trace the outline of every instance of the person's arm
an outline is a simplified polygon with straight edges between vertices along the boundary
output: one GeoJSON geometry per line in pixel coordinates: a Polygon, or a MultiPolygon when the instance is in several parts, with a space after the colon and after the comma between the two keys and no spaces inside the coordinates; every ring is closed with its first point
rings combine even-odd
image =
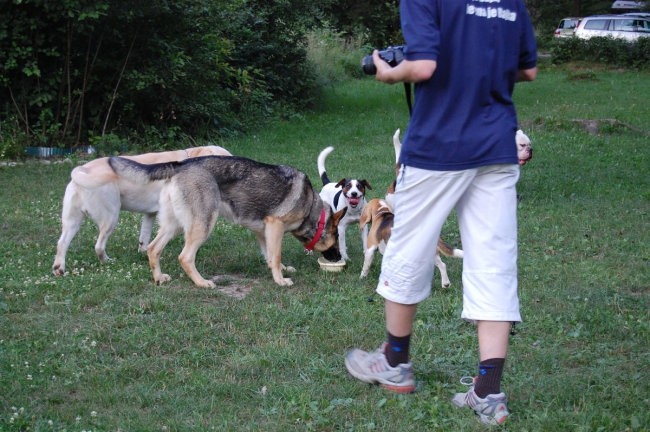
{"type": "Polygon", "coordinates": [[[399,82],[409,82],[414,83],[429,80],[434,73],[437,65],[436,61],[432,60],[418,60],[412,61],[404,60],[394,67],[392,67],[386,62],[380,58],[377,49],[373,53],[373,60],[377,70],[376,79],[383,82],[391,84],[399,82]]]}
{"type": "Polygon", "coordinates": [[[518,71],[517,78],[517,82],[522,81],[532,81],[536,79],[537,73],[537,67],[533,67],[535,68],[526,69],[522,69],[518,71]]]}

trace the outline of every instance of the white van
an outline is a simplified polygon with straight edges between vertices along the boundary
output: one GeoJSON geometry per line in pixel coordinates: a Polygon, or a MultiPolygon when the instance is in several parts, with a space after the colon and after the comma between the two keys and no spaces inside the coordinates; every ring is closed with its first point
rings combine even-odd
{"type": "Polygon", "coordinates": [[[609,37],[634,41],[641,37],[650,37],[650,18],[636,15],[596,15],[582,18],[575,31],[575,36],[582,39],[589,39],[593,37],[609,37]]]}

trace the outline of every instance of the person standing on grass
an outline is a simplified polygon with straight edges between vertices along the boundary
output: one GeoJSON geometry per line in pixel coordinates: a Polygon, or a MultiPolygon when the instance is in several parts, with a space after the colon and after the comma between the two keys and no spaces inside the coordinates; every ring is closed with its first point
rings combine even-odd
{"type": "Polygon", "coordinates": [[[403,141],[395,200],[395,216],[392,234],[383,258],[377,292],[384,297],[387,340],[374,352],[352,349],[346,354],[345,365],[351,375],[365,382],[377,383],[394,392],[409,393],[415,390],[414,372],[409,357],[409,346],[417,305],[430,295],[437,241],[443,224],[450,212],[456,209],[464,254],[463,267],[463,309],[460,317],[476,324],[478,339],[478,373],[467,392],[456,394],[451,401],[456,407],[471,407],[485,424],[501,424],[508,417],[507,400],[500,386],[512,323],[521,321],[518,295],[517,258],[516,184],[519,177],[519,163],[515,141],[518,120],[512,98],[515,82],[535,80],[537,72],[537,50],[532,26],[523,0],[401,0],[400,5],[401,26],[405,41],[404,60],[393,68],[374,52],[373,60],[377,70],[376,79],[389,84],[400,82],[415,83],[415,99],[411,118],[403,141]]]}

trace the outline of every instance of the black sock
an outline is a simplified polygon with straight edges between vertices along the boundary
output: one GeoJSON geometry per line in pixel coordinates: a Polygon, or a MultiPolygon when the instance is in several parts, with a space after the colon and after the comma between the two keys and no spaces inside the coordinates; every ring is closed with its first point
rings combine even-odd
{"type": "Polygon", "coordinates": [[[505,358],[494,358],[485,360],[479,363],[479,372],[474,387],[474,391],[478,397],[483,398],[490,394],[497,394],[501,392],[500,387],[501,378],[505,361],[505,358]]]}
{"type": "Polygon", "coordinates": [[[391,367],[395,367],[399,364],[408,363],[409,357],[410,335],[399,337],[394,336],[387,332],[387,344],[384,352],[388,362],[391,367]]]}

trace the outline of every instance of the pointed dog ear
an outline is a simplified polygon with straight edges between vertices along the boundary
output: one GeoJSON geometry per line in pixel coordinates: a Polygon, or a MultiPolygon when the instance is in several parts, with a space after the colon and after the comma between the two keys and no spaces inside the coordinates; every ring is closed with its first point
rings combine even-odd
{"type": "Polygon", "coordinates": [[[332,215],[332,222],[334,226],[338,226],[338,225],[340,221],[345,215],[347,211],[348,207],[346,206],[341,210],[337,212],[332,215]]]}

